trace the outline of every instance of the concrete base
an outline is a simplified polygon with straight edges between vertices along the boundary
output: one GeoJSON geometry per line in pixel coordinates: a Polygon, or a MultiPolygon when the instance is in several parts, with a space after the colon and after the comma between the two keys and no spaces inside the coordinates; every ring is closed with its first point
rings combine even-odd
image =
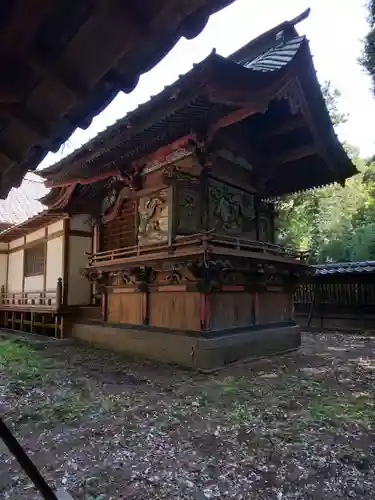
{"type": "Polygon", "coordinates": [[[294,324],[262,325],[256,327],[242,328],[238,331],[218,332],[216,337],[211,333],[211,338],[206,338],[198,332],[194,334],[189,334],[171,331],[164,331],[145,328],[139,328],[112,326],[105,324],[77,324],[73,325],[72,336],[77,339],[97,346],[146,358],[200,370],[212,370],[242,359],[255,359],[265,356],[278,354],[299,348],[301,342],[300,327],[294,324]]]}

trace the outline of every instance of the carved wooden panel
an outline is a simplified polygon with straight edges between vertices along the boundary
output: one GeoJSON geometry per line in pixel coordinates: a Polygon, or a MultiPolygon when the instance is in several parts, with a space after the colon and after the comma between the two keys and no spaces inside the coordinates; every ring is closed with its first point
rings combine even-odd
{"type": "Polygon", "coordinates": [[[254,195],[241,190],[218,181],[210,180],[208,205],[209,223],[209,227],[218,231],[231,234],[241,235],[254,233],[256,221],[255,216],[255,199],[254,195]]]}
{"type": "Polygon", "coordinates": [[[202,226],[202,210],[201,195],[199,186],[195,185],[180,185],[176,184],[176,201],[175,226],[177,234],[187,234],[199,232],[202,226]]]}
{"type": "Polygon", "coordinates": [[[223,292],[221,293],[216,293],[209,296],[211,308],[211,319],[210,326],[211,330],[216,330],[232,328],[251,325],[254,324],[253,303],[253,294],[242,292],[235,293],[231,292],[223,292]]]}
{"type": "Polygon", "coordinates": [[[111,323],[136,324],[143,324],[143,315],[144,293],[109,293],[107,303],[107,321],[111,323]]]}
{"type": "Polygon", "coordinates": [[[156,292],[150,294],[150,306],[149,311],[150,325],[177,329],[200,330],[200,293],[196,292],[156,292]]]}
{"type": "Polygon", "coordinates": [[[139,199],[138,208],[138,216],[139,220],[138,229],[138,240],[141,245],[156,243],[167,241],[168,237],[169,221],[168,195],[169,189],[165,189],[160,191],[139,199]]]}
{"type": "Polygon", "coordinates": [[[121,211],[117,217],[104,224],[101,224],[100,230],[101,240],[101,251],[111,250],[128,246],[132,246],[136,244],[136,202],[132,200],[125,201],[125,203],[121,211]]]}

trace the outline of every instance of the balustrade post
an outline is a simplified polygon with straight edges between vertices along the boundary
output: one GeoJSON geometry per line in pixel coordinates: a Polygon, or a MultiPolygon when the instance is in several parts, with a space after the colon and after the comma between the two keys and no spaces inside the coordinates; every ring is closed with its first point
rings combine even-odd
{"type": "Polygon", "coordinates": [[[62,304],[63,293],[63,289],[62,278],[58,278],[57,282],[56,297],[56,308],[59,310],[62,304]]]}

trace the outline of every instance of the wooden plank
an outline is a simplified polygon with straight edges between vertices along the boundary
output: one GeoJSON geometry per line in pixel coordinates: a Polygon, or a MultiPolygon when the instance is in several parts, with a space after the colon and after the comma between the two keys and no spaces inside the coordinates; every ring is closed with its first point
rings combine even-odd
{"type": "Polygon", "coordinates": [[[136,324],[140,325],[143,324],[143,293],[138,292],[127,294],[113,294],[109,292],[107,299],[107,321],[111,323],[136,324]]]}
{"type": "Polygon", "coordinates": [[[249,326],[253,324],[253,317],[252,304],[254,296],[253,294],[245,292],[239,293],[227,292],[213,293],[208,297],[210,298],[211,312],[210,329],[215,330],[245,326],[249,326]]]}
{"type": "Polygon", "coordinates": [[[149,325],[154,326],[181,329],[195,330],[199,331],[201,326],[200,323],[200,292],[184,292],[176,293],[171,291],[160,293],[158,292],[150,293],[149,300],[149,325]]]}

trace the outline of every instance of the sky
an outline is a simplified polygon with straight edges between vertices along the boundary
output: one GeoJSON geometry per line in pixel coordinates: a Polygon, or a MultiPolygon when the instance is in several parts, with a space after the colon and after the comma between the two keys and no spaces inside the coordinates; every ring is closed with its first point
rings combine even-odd
{"type": "Polygon", "coordinates": [[[131,94],[119,94],[105,110],[94,119],[90,127],[85,131],[78,129],[71,137],[67,145],[55,154],[49,154],[39,168],[50,165],[73,151],[140,104],[148,100],[183,74],[190,70],[193,64],[202,60],[215,48],[220,55],[227,56],[263,32],[284,21],[294,18],[310,6],[311,12],[309,18],[297,26],[298,33],[307,35],[319,81],[331,80],[333,86],[340,90],[342,94],[339,104],[339,110],[349,115],[348,122],[337,129],[339,138],[359,147],[362,156],[369,156],[375,153],[375,97],[372,97],[370,78],[359,64],[358,59],[362,54],[363,39],[368,29],[366,18],[366,0],[236,0],[233,4],[211,17],[205,28],[199,36],[192,40],[181,39],[171,52],[151,71],[141,76],[138,86],[131,94]]]}

